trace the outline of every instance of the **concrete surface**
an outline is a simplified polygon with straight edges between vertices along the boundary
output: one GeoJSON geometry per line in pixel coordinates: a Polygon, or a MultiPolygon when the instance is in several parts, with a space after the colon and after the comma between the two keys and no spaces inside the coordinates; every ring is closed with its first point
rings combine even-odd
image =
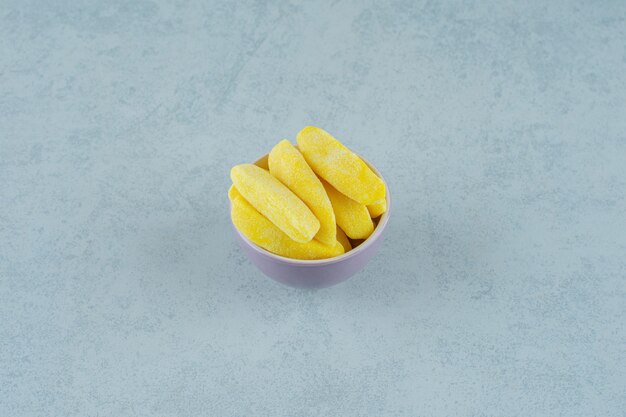
{"type": "Polygon", "coordinates": [[[0,12],[0,416],[625,416],[626,396],[626,4],[622,1],[461,1],[455,2],[371,1],[297,2],[25,1],[1,1],[0,12]],[[309,123],[323,127],[376,164],[390,181],[396,208],[383,249],[362,274],[335,288],[315,292],[287,289],[262,276],[247,261],[232,239],[227,210],[228,171],[232,165],[253,159],[309,123]]]}

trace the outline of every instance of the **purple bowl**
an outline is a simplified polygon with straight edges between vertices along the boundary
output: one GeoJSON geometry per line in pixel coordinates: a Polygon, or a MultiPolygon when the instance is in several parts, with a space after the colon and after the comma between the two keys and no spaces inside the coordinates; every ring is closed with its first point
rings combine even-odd
{"type": "MultiPolygon", "coordinates": [[[[363,159],[370,168],[385,182],[386,188],[387,211],[382,214],[372,235],[354,249],[340,256],[319,260],[301,260],[283,257],[267,251],[251,242],[232,225],[238,243],[252,263],[267,276],[285,285],[300,288],[322,288],[332,286],[344,281],[363,269],[376,252],[382,241],[392,208],[389,187],[379,171],[367,161],[363,159]]],[[[266,161],[267,154],[254,163],[261,165],[266,161]]]]}

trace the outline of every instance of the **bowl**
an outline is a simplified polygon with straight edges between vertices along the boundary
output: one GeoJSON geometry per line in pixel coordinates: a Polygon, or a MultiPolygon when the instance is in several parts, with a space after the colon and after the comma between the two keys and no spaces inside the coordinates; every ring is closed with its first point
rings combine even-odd
{"type": "MultiPolygon", "coordinates": [[[[357,247],[346,253],[336,257],[318,260],[301,260],[283,257],[267,251],[248,240],[231,222],[236,240],[250,261],[262,272],[270,278],[285,285],[298,288],[322,288],[335,285],[346,280],[362,270],[375,254],[383,240],[384,233],[387,226],[392,208],[389,186],[381,174],[373,165],[363,158],[360,158],[385,182],[386,192],[387,211],[378,218],[378,222],[373,233],[357,247]]],[[[253,162],[262,167],[266,167],[268,154],[253,162]]]]}

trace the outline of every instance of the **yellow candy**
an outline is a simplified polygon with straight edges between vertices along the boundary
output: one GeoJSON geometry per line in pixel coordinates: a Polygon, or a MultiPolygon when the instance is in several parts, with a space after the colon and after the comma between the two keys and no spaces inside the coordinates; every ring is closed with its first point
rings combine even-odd
{"type": "Polygon", "coordinates": [[[384,200],[381,202],[370,205],[367,205],[367,208],[372,218],[376,218],[383,214],[386,210],[387,209],[386,200],[384,200]]]}
{"type": "Polygon", "coordinates": [[[265,155],[262,157],[254,163],[256,165],[266,170],[269,170],[268,159],[268,155],[265,155]]]}
{"type": "Polygon", "coordinates": [[[329,199],[319,179],[308,165],[300,152],[288,140],[282,140],[272,150],[269,155],[269,172],[285,185],[307,205],[320,222],[320,228],[314,238],[325,244],[332,245],[337,241],[335,216],[329,199]]]}
{"type": "Polygon", "coordinates": [[[250,204],[273,223],[293,240],[300,243],[305,243],[311,240],[320,228],[320,222],[306,205],[289,189],[267,171],[253,164],[242,164],[231,168],[231,179],[239,192],[250,204]]]}
{"type": "Polygon", "coordinates": [[[323,244],[316,240],[312,240],[307,243],[299,243],[292,240],[275,225],[255,209],[233,186],[229,191],[229,197],[232,202],[231,216],[234,224],[244,236],[257,245],[275,254],[291,258],[309,260],[328,258],[344,254],[344,248],[337,240],[333,246],[323,244]]]}
{"type": "Polygon", "coordinates": [[[228,191],[228,195],[229,199],[231,202],[238,196],[240,196],[240,193],[239,193],[234,185],[231,185],[231,186],[228,191]]]}
{"type": "Polygon", "coordinates": [[[374,204],[385,200],[385,186],[383,181],[366,165],[364,161],[325,131],[316,127],[308,126],[301,130],[297,136],[297,141],[299,148],[307,162],[318,175],[327,181],[341,193],[364,205],[374,204]]]}
{"type": "Polygon", "coordinates": [[[374,230],[374,226],[371,218],[366,206],[355,201],[342,194],[325,181],[322,181],[331,202],[336,218],[337,223],[350,239],[364,239],[370,236],[374,230]]]}
{"type": "Polygon", "coordinates": [[[344,232],[337,225],[336,230],[337,239],[343,247],[345,251],[346,252],[351,251],[352,247],[348,238],[344,232]]]}

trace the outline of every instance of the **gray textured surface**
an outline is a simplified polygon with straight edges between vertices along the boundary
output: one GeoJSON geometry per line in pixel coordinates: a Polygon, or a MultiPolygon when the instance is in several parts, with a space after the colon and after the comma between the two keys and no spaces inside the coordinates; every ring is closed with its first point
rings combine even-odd
{"type": "Polygon", "coordinates": [[[0,416],[188,416],[318,416],[414,415],[427,416],[625,416],[626,397],[626,4],[622,1],[572,2],[378,2],[337,1],[327,4],[206,2],[57,2],[43,1],[2,1],[0,8],[0,416]],[[390,181],[396,209],[382,250],[362,274],[337,287],[315,292],[287,289],[258,274],[235,245],[229,228],[226,195],[229,166],[260,156],[281,138],[292,138],[306,123],[322,126],[376,164],[390,181]]]}

